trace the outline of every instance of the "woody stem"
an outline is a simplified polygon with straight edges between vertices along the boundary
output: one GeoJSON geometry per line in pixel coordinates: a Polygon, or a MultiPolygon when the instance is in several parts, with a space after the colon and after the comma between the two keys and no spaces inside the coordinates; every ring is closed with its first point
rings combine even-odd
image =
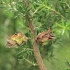
{"type": "MultiPolygon", "coordinates": [[[[37,62],[40,69],[41,70],[47,70],[43,62],[39,49],[37,42],[35,40],[36,31],[35,31],[33,23],[33,20],[31,22],[31,19],[33,19],[30,15],[30,14],[29,10],[27,14],[27,19],[29,27],[31,31],[34,36],[33,37],[34,42],[33,46],[34,54],[35,57],[37,62]]],[[[23,0],[25,4],[25,5],[27,8],[28,10],[29,8],[29,1],[27,0],[23,0]]]]}

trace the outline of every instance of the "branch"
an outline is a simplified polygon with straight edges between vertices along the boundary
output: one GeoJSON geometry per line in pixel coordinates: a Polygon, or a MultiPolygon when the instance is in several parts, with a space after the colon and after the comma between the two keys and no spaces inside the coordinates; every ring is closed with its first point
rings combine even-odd
{"type": "MultiPolygon", "coordinates": [[[[28,20],[27,18],[29,26],[31,31],[33,35],[34,45],[33,44],[34,55],[37,61],[38,65],[40,69],[41,70],[47,70],[43,62],[39,49],[37,42],[35,41],[36,35],[35,37],[36,33],[36,32],[34,28],[33,21],[34,20],[31,21],[30,19],[34,19],[30,16],[30,14],[29,10],[27,15],[28,17],[27,16],[28,20]]],[[[23,0],[27,8],[28,11],[30,7],[29,6],[29,1],[27,0],[23,0]]]]}

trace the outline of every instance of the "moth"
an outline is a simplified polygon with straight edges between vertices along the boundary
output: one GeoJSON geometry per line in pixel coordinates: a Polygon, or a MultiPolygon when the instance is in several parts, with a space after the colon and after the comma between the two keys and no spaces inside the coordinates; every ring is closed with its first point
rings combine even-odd
{"type": "Polygon", "coordinates": [[[36,41],[39,43],[43,43],[49,40],[54,40],[54,37],[55,35],[51,33],[50,27],[47,32],[42,32],[37,35],[36,41]]]}
{"type": "Polygon", "coordinates": [[[10,48],[13,46],[24,45],[27,41],[28,38],[22,33],[15,33],[15,34],[8,38],[7,43],[7,44],[9,47],[10,48]]]}

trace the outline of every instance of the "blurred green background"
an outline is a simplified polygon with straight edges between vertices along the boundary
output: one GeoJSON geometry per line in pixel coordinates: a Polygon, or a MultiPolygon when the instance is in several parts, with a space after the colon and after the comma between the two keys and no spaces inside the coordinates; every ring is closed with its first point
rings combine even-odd
{"type": "MultiPolygon", "coordinates": [[[[27,62],[23,60],[18,60],[17,54],[18,52],[16,48],[15,49],[11,48],[13,49],[7,48],[6,44],[8,36],[12,35],[13,34],[18,31],[18,32],[22,32],[22,28],[23,29],[21,26],[20,28],[19,24],[15,24],[17,23],[14,21],[18,20],[15,18],[16,19],[11,19],[12,15],[13,14],[8,15],[10,16],[9,19],[5,12],[3,8],[0,8],[0,70],[39,70],[39,69],[37,66],[33,66],[31,65],[27,62]]],[[[44,62],[46,66],[48,69],[49,70],[70,70],[68,69],[70,66],[68,66],[68,64],[70,61],[70,51],[69,53],[70,49],[70,37],[68,38],[65,36],[63,36],[63,39],[66,41],[62,42],[62,45],[57,48],[59,49],[55,49],[55,52],[54,52],[56,59],[55,59],[51,62],[46,59],[44,59],[44,62]]],[[[25,29],[24,27],[25,31],[24,29],[24,33],[26,33],[28,29],[25,29]]],[[[23,23],[21,22],[23,21],[17,21],[19,23],[19,22],[23,23]]]]}

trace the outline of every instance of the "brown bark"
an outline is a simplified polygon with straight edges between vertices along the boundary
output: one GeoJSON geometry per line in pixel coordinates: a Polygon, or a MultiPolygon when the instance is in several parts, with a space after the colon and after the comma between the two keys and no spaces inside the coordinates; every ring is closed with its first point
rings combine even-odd
{"type": "MultiPolygon", "coordinates": [[[[33,18],[31,17],[30,16],[30,12],[28,12],[27,16],[28,14],[28,20],[27,18],[29,26],[31,31],[33,35],[34,44],[33,45],[34,55],[38,64],[38,65],[40,69],[41,70],[47,70],[45,66],[41,57],[41,56],[37,42],[35,41],[35,37],[36,33],[34,28],[33,21],[29,20],[33,18]]],[[[25,0],[23,0],[27,8],[29,9],[29,1],[25,0]]]]}

